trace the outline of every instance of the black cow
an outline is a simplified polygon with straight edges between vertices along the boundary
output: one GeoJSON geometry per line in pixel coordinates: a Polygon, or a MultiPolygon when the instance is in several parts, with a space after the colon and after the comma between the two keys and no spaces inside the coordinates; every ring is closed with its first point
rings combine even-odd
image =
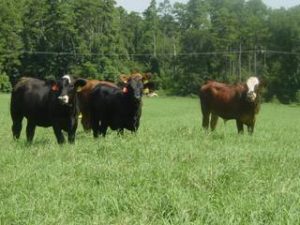
{"type": "Polygon", "coordinates": [[[79,111],[76,92],[79,87],[85,85],[86,81],[82,79],[75,80],[69,75],[65,75],[57,81],[43,80],[26,77],[21,78],[19,82],[15,86],[12,92],[11,99],[11,104],[10,108],[11,112],[11,116],[13,123],[12,127],[13,137],[19,139],[22,127],[22,121],[25,116],[27,120],[26,134],[28,142],[32,142],[34,135],[36,126],[47,127],[52,126],[56,137],[59,144],[64,143],[64,137],[62,133],[62,129],[68,133],[68,141],[72,144],[75,140],[75,133],[77,128],[78,116],[79,111]]]}
{"type": "Polygon", "coordinates": [[[86,85],[82,87],[80,91],[78,93],[79,106],[81,114],[82,114],[81,122],[85,131],[90,131],[92,127],[91,126],[90,104],[90,95],[96,85],[100,84],[104,84],[109,86],[118,87],[116,84],[106,81],[94,80],[87,80],[87,81],[86,85]]]}
{"type": "Polygon", "coordinates": [[[118,87],[114,87],[110,85],[102,84],[98,84],[91,93],[90,103],[91,105],[91,120],[93,132],[94,137],[98,137],[99,133],[100,134],[105,137],[108,126],[113,130],[117,130],[119,133],[123,133],[124,129],[127,129],[134,132],[138,130],[141,115],[143,87],[142,76],[139,74],[134,74],[130,76],[121,76],[121,79],[124,83],[123,88],[118,87]]]}

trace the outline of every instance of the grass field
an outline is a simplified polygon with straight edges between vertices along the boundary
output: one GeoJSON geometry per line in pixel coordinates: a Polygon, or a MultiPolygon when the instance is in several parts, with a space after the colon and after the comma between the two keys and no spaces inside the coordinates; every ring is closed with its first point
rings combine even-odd
{"type": "Polygon", "coordinates": [[[111,131],[106,138],[94,140],[91,134],[87,134],[79,127],[75,145],[57,146],[52,129],[38,128],[32,145],[26,145],[24,127],[19,142],[13,142],[10,129],[11,123],[9,112],[9,95],[0,95],[0,224],[38,225],[45,224],[65,225],[74,224],[120,224],[124,225],[143,224],[280,224],[300,224],[300,107],[269,104],[262,105],[253,136],[237,134],[234,121],[230,121],[225,124],[220,120],[216,132],[212,134],[205,134],[200,127],[200,109],[198,99],[188,98],[160,98],[144,99],[143,113],[140,130],[135,136],[127,132],[123,137],[111,131]]]}

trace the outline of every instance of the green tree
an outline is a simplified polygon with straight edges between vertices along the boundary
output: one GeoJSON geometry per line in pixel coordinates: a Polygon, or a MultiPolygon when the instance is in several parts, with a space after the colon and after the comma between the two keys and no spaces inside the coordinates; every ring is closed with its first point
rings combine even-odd
{"type": "Polygon", "coordinates": [[[143,62],[139,51],[142,49],[143,43],[142,39],[143,35],[143,18],[139,14],[135,12],[127,13],[123,8],[119,8],[120,22],[120,38],[125,49],[128,57],[123,61],[124,65],[120,72],[128,74],[134,71],[134,70],[141,71],[145,70],[145,66],[143,62]]]}
{"type": "Polygon", "coordinates": [[[74,56],[70,53],[74,52],[76,41],[74,38],[76,35],[73,23],[74,19],[73,7],[69,1],[49,0],[28,0],[23,20],[24,22],[23,38],[24,46],[27,52],[23,55],[23,72],[39,77],[50,76],[59,76],[65,73],[67,73],[74,60],[74,56]]]}
{"type": "Polygon", "coordinates": [[[150,72],[159,74],[160,73],[160,69],[158,60],[157,55],[158,57],[159,27],[159,20],[156,2],[156,0],[151,0],[149,7],[147,8],[143,14],[144,16],[143,30],[142,43],[143,43],[138,50],[142,55],[141,59],[144,64],[147,65],[147,70],[152,71],[150,72]]]}
{"type": "Polygon", "coordinates": [[[299,54],[300,48],[300,31],[299,27],[300,17],[300,6],[288,10],[282,9],[273,11],[269,21],[269,26],[271,33],[268,46],[268,49],[272,49],[277,52],[271,52],[268,58],[268,65],[270,69],[269,84],[268,98],[275,96],[281,101],[285,103],[296,100],[297,91],[300,89],[300,65],[299,67],[300,58],[299,54]]]}
{"type": "Polygon", "coordinates": [[[180,36],[179,27],[178,21],[176,21],[175,16],[174,9],[169,0],[165,0],[160,3],[158,8],[159,22],[159,31],[160,29],[158,40],[158,50],[160,53],[158,56],[158,60],[160,63],[160,77],[162,88],[170,88],[170,84],[174,83],[173,78],[176,73],[177,65],[178,63],[176,59],[179,51],[180,43],[179,45],[180,40],[180,36]]]}
{"type": "Polygon", "coordinates": [[[23,1],[9,0],[0,0],[0,6],[1,4],[0,11],[0,74],[4,73],[11,74],[14,70],[20,66],[20,61],[19,59],[23,45],[21,37],[22,27],[23,29],[22,21],[23,5],[23,1]]]}
{"type": "Polygon", "coordinates": [[[181,35],[181,39],[180,56],[177,58],[179,66],[173,80],[176,80],[173,90],[180,94],[196,93],[200,84],[210,72],[211,66],[210,58],[198,53],[205,52],[209,52],[213,50],[211,40],[209,35],[210,27],[211,26],[208,12],[208,5],[207,1],[197,0],[190,0],[185,7],[176,8],[176,13],[185,21],[179,22],[182,26],[181,35]],[[178,11],[179,9],[183,11],[178,11]]]}
{"type": "MultiPolygon", "coordinates": [[[[126,52],[122,44],[122,41],[120,37],[120,18],[118,10],[114,7],[116,1],[110,0],[95,1],[91,0],[76,0],[75,11],[76,18],[75,22],[77,31],[78,44],[77,51],[80,56],[77,60],[79,65],[82,65],[88,62],[92,63],[90,65],[94,67],[98,74],[102,74],[106,79],[114,79],[117,75],[120,68],[120,59],[126,57],[126,52]]],[[[96,77],[96,74],[92,75],[96,77]]]]}

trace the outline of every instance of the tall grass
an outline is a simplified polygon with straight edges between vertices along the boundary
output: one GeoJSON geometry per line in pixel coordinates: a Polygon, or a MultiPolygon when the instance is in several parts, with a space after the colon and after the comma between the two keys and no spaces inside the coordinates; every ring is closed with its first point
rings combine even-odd
{"type": "Polygon", "coordinates": [[[216,133],[205,134],[200,127],[201,116],[198,99],[186,98],[160,98],[144,99],[141,127],[136,135],[126,132],[122,137],[110,131],[106,138],[94,140],[91,134],[86,134],[79,126],[75,145],[57,145],[52,129],[38,128],[32,145],[26,145],[24,129],[20,141],[13,141],[10,129],[11,121],[9,114],[9,96],[0,94],[0,224],[64,224],[151,224],[155,225],[162,224],[300,224],[300,117],[300,107],[295,107],[271,104],[263,104],[257,119],[257,124],[253,135],[237,135],[234,121],[228,121],[225,125],[220,119],[216,133]]]}

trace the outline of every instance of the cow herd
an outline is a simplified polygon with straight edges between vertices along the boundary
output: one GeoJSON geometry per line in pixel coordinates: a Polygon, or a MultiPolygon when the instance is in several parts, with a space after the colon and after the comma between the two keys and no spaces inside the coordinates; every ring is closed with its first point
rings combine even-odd
{"type": "MultiPolygon", "coordinates": [[[[142,97],[145,85],[144,76],[138,73],[128,75],[121,75],[119,84],[106,81],[80,79],[75,79],[70,75],[65,75],[57,80],[42,80],[34,78],[26,77],[21,78],[14,87],[11,96],[11,102],[10,109],[12,121],[12,131],[14,139],[19,139],[22,128],[22,121],[25,116],[27,120],[26,133],[27,141],[32,142],[34,135],[36,126],[47,127],[52,127],[58,143],[61,144],[66,142],[62,130],[67,133],[69,143],[75,142],[75,134],[77,129],[79,116],[81,113],[81,122],[85,131],[92,131],[95,138],[100,135],[105,136],[108,128],[115,130],[121,134],[127,129],[133,132],[137,131],[139,127],[142,110],[142,97]]],[[[235,119],[239,134],[243,132],[243,125],[246,125],[249,133],[253,133],[255,122],[255,116],[259,110],[259,98],[262,85],[257,77],[251,77],[244,83],[232,85],[221,83],[214,81],[208,81],[200,87],[199,95],[202,114],[202,125],[204,129],[208,129],[210,125],[212,132],[215,128],[219,116],[225,120],[235,119]]]]}

